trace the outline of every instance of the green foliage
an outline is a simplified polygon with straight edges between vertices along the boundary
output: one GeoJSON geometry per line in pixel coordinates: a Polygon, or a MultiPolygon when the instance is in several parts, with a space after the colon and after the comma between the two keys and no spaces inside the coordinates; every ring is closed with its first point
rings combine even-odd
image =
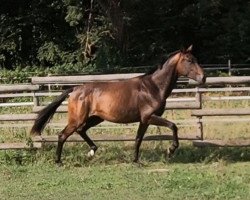
{"type": "Polygon", "coordinates": [[[77,62],[77,56],[78,58],[77,52],[69,53],[71,52],[62,51],[59,46],[53,42],[45,42],[44,45],[39,48],[38,51],[37,57],[40,62],[43,63],[48,63],[54,66],[57,65],[69,64],[70,63],[77,62]]]}
{"type": "Polygon", "coordinates": [[[38,53],[37,57],[39,60],[40,61],[46,61],[52,64],[55,64],[59,62],[62,58],[62,54],[63,54],[61,50],[59,49],[58,45],[57,45],[52,42],[45,42],[45,44],[38,49],[38,53]]]}
{"type": "Polygon", "coordinates": [[[234,0],[227,1],[223,0],[180,1],[150,0],[145,1],[141,0],[134,1],[130,0],[122,1],[106,0],[94,1],[91,10],[91,1],[75,0],[45,0],[17,1],[11,0],[1,2],[0,15],[0,67],[16,71],[18,67],[25,70],[27,66],[41,69],[45,72],[53,71],[54,66],[56,72],[65,70],[71,74],[82,66],[84,72],[108,72],[119,71],[121,66],[133,66],[154,65],[160,62],[163,57],[170,52],[193,43],[195,48],[195,54],[201,63],[224,63],[230,58],[233,63],[240,63],[249,62],[250,36],[250,3],[245,0],[238,1],[234,0]]]}
{"type": "Polygon", "coordinates": [[[70,75],[78,73],[87,74],[85,73],[91,72],[92,68],[91,69],[87,66],[82,63],[78,62],[80,63],[70,64],[72,63],[66,63],[61,65],[57,65],[51,68],[45,68],[33,66],[33,67],[28,66],[24,68],[18,67],[17,67],[12,70],[8,70],[3,68],[1,69],[0,67],[1,74],[0,84],[7,84],[24,83],[28,83],[31,81],[31,77],[40,76],[47,76],[51,74],[56,75],[70,75]]]}
{"type": "Polygon", "coordinates": [[[67,9],[67,14],[65,18],[66,22],[68,22],[70,26],[75,26],[79,25],[80,21],[84,19],[83,18],[82,9],[76,6],[68,6],[67,9]]]}

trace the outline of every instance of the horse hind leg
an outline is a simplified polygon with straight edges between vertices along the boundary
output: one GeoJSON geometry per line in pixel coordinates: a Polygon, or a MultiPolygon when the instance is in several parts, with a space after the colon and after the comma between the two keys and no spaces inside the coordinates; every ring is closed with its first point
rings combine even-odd
{"type": "Polygon", "coordinates": [[[90,151],[88,153],[88,157],[90,157],[94,156],[95,153],[98,148],[95,144],[89,137],[86,132],[87,132],[88,129],[99,124],[99,123],[103,122],[103,119],[100,118],[96,116],[91,116],[93,117],[88,118],[86,121],[85,125],[79,130],[77,130],[77,133],[86,141],[90,148],[90,151]]]}
{"type": "Polygon", "coordinates": [[[61,157],[63,146],[68,137],[73,134],[77,127],[73,125],[68,124],[59,134],[58,137],[58,144],[56,152],[56,158],[55,162],[57,163],[61,163],[61,157]]]}
{"type": "Polygon", "coordinates": [[[88,118],[88,108],[87,103],[86,101],[82,101],[82,99],[81,97],[79,101],[74,101],[74,99],[69,99],[68,104],[68,124],[59,135],[58,138],[58,145],[56,153],[56,163],[61,163],[61,155],[63,146],[68,137],[74,133],[79,128],[83,125],[86,124],[87,116],[88,118]]]}

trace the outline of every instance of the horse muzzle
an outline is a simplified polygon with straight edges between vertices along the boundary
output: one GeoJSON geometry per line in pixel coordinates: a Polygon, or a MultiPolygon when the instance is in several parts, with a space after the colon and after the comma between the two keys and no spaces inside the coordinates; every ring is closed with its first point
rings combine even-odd
{"type": "Polygon", "coordinates": [[[206,81],[206,77],[203,73],[203,75],[197,75],[196,77],[196,81],[200,84],[204,84],[206,81]]]}

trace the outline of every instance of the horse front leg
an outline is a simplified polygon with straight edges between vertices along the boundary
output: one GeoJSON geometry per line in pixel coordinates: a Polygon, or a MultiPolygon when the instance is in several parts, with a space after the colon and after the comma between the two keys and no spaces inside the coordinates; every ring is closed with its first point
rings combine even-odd
{"type": "Polygon", "coordinates": [[[168,150],[168,156],[169,158],[173,155],[175,151],[179,146],[178,133],[178,129],[176,125],[174,123],[163,118],[155,115],[152,115],[148,120],[148,124],[150,124],[158,126],[163,126],[167,127],[171,129],[173,133],[173,142],[171,146],[168,150]]]}
{"type": "Polygon", "coordinates": [[[147,124],[140,123],[139,126],[139,128],[138,128],[136,137],[135,142],[135,151],[134,158],[133,162],[136,162],[137,163],[139,159],[139,149],[141,145],[142,141],[142,140],[149,125],[147,124]]]}

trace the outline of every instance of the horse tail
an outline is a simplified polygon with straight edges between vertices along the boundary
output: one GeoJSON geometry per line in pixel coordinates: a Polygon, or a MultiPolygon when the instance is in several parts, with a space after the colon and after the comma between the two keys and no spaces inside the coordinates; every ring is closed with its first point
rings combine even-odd
{"type": "Polygon", "coordinates": [[[59,96],[50,104],[42,110],[40,111],[38,115],[30,132],[33,135],[41,135],[41,133],[45,127],[46,125],[53,116],[57,109],[60,105],[68,96],[68,94],[72,92],[73,90],[73,88],[69,88],[71,89],[66,90],[59,96]]]}

